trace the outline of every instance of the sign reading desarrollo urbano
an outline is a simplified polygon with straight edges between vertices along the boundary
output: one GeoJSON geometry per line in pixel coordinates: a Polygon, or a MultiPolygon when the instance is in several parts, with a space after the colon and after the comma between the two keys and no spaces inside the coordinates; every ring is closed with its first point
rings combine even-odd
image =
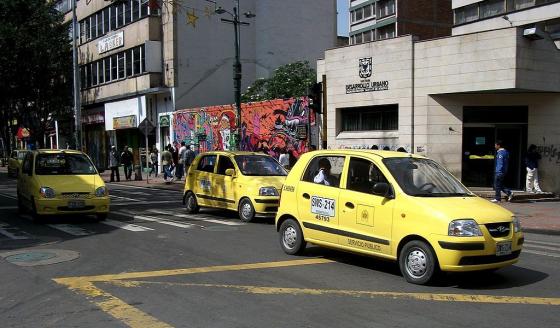
{"type": "Polygon", "coordinates": [[[98,53],[100,54],[120,47],[124,46],[124,33],[125,32],[121,31],[117,33],[106,37],[102,39],[98,42],[98,53]]]}
{"type": "Polygon", "coordinates": [[[359,58],[359,76],[361,79],[359,83],[347,84],[346,87],[346,94],[347,94],[378,91],[389,90],[389,81],[370,81],[370,77],[372,76],[373,68],[372,57],[367,57],[365,58],[359,58]]]}

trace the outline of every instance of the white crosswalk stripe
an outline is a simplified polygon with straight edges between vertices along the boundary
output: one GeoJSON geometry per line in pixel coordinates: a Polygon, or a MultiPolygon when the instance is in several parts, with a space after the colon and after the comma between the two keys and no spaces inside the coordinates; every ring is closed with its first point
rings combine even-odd
{"type": "Polygon", "coordinates": [[[158,217],[142,215],[139,215],[135,213],[127,211],[119,211],[114,213],[132,218],[136,220],[141,220],[145,221],[154,222],[167,225],[183,228],[192,228],[196,226],[201,227],[200,225],[199,225],[188,223],[177,222],[172,220],[164,219],[158,217]]]}
{"type": "Polygon", "coordinates": [[[153,210],[148,210],[148,212],[157,214],[174,216],[179,218],[183,218],[187,219],[207,222],[220,224],[232,226],[236,226],[245,225],[245,223],[241,222],[229,221],[225,220],[217,219],[215,217],[202,214],[191,215],[187,214],[178,213],[170,211],[151,209],[153,210]]]}
{"type": "Polygon", "coordinates": [[[0,234],[14,240],[20,240],[31,239],[32,237],[28,234],[26,232],[22,231],[17,228],[10,225],[9,224],[0,222],[0,234]]]}
{"type": "Polygon", "coordinates": [[[531,254],[546,256],[556,258],[560,258],[560,243],[549,242],[532,240],[526,240],[523,246],[523,252],[531,254]]]}
{"type": "Polygon", "coordinates": [[[74,225],[68,224],[48,224],[47,226],[64,232],[70,234],[74,236],[86,236],[94,234],[94,232],[89,231],[85,229],[74,225]]]}
{"type": "Polygon", "coordinates": [[[115,227],[126,230],[135,232],[150,231],[154,230],[154,229],[138,225],[125,223],[120,221],[112,220],[107,219],[101,222],[100,223],[114,227],[115,227]]]}

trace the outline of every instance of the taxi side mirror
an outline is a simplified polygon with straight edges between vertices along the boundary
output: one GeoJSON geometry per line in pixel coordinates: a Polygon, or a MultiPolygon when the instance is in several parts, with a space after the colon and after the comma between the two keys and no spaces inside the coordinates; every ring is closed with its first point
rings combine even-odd
{"type": "Polygon", "coordinates": [[[375,195],[382,196],[386,198],[393,199],[394,195],[392,187],[388,183],[382,182],[377,182],[373,187],[373,191],[371,192],[375,195]]]}
{"type": "Polygon", "coordinates": [[[226,169],[225,174],[227,176],[235,177],[236,176],[235,169],[229,168],[231,169],[226,169]]]}

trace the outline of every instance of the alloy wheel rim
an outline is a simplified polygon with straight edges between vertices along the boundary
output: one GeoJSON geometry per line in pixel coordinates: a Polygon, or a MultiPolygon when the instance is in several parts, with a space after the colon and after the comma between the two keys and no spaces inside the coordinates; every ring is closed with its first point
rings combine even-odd
{"type": "Polygon", "coordinates": [[[427,262],[428,264],[427,256],[423,250],[416,248],[411,250],[408,255],[406,259],[406,270],[408,274],[417,278],[421,278],[426,274],[427,270],[427,262]]]}
{"type": "Polygon", "coordinates": [[[251,216],[252,210],[251,205],[248,203],[244,203],[242,207],[242,213],[243,217],[248,218],[251,216]]]}
{"type": "Polygon", "coordinates": [[[283,237],[283,242],[285,247],[289,249],[290,249],[294,248],[297,240],[297,233],[294,227],[290,226],[289,226],[284,230],[283,237]]]}

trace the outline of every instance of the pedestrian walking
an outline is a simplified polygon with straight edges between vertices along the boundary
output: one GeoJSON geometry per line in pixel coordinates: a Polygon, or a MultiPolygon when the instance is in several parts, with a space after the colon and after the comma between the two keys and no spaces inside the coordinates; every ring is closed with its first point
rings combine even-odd
{"type": "Polygon", "coordinates": [[[158,151],[156,147],[154,146],[152,149],[152,150],[149,155],[150,156],[151,168],[150,173],[149,171],[149,175],[150,177],[152,173],[157,179],[158,175],[158,151]]]}
{"type": "Polygon", "coordinates": [[[131,180],[132,170],[133,155],[129,147],[125,146],[120,156],[121,158],[121,163],[123,164],[124,168],[125,177],[127,181],[131,180]]]}
{"type": "Polygon", "coordinates": [[[178,163],[176,167],[176,176],[178,180],[182,180],[181,179],[184,173],[184,168],[186,156],[187,146],[186,148],[186,143],[182,140],[181,145],[181,146],[178,152],[178,163]]]}
{"type": "Polygon", "coordinates": [[[185,174],[187,174],[190,167],[196,155],[193,149],[193,146],[191,145],[190,144],[187,148],[185,155],[185,174]]]}
{"type": "Polygon", "coordinates": [[[526,157],[526,168],[527,172],[526,179],[526,191],[532,193],[543,193],[539,185],[538,178],[538,162],[541,158],[541,155],[537,151],[537,145],[531,144],[528,149],[526,157]]]}
{"type": "Polygon", "coordinates": [[[162,152],[161,156],[162,162],[162,166],[164,174],[164,180],[165,182],[172,181],[174,179],[172,174],[171,171],[173,164],[172,150],[172,146],[169,144],[166,149],[162,152]]]}
{"type": "Polygon", "coordinates": [[[504,186],[504,179],[508,171],[509,161],[509,152],[504,148],[501,140],[497,140],[495,143],[496,155],[495,159],[494,180],[495,197],[492,202],[501,202],[501,193],[504,192],[507,196],[507,200],[511,201],[514,195],[513,192],[504,186]]]}
{"type": "Polygon", "coordinates": [[[116,146],[112,145],[111,150],[109,154],[109,166],[111,170],[110,181],[110,182],[114,182],[115,180],[115,174],[116,176],[116,181],[120,183],[120,174],[119,172],[120,158],[119,154],[116,148],[116,146]]]}
{"type": "Polygon", "coordinates": [[[288,169],[290,164],[290,158],[288,153],[286,149],[282,150],[278,160],[279,160],[279,162],[284,168],[288,169]]]}

